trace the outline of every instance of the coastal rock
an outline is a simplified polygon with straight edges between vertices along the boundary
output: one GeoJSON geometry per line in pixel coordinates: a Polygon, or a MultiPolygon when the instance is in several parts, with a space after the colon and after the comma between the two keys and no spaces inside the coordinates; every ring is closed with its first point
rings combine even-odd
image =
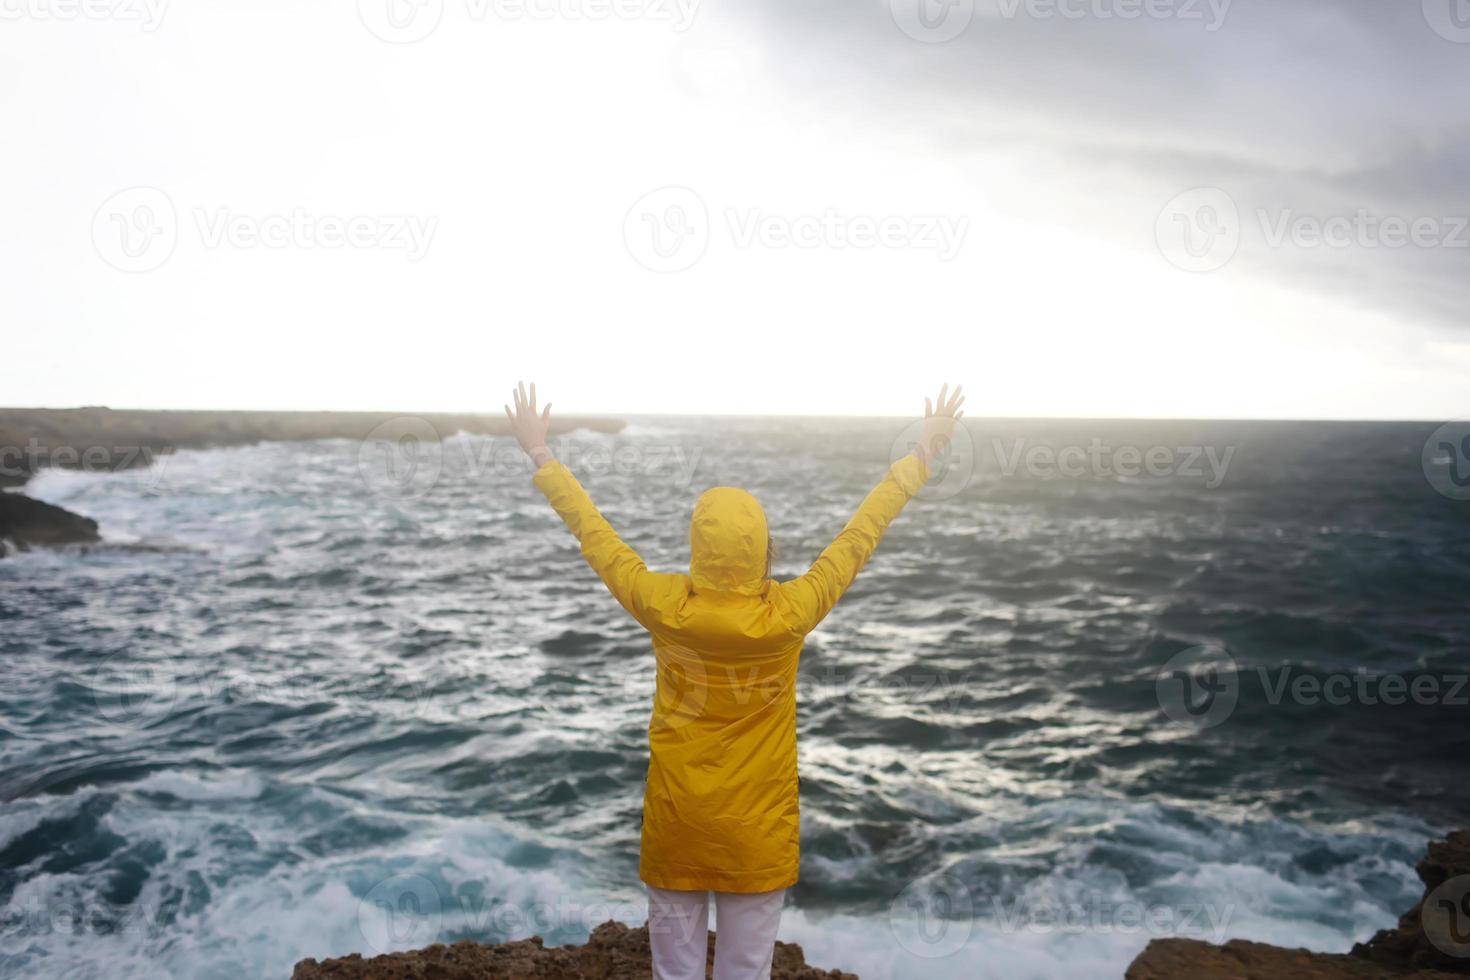
{"type": "MultiPolygon", "coordinates": [[[[1378,964],[1403,968],[1432,969],[1470,976],[1470,956],[1453,957],[1432,943],[1424,931],[1423,910],[1425,901],[1450,879],[1463,878],[1470,888],[1470,830],[1459,830],[1449,835],[1446,840],[1431,842],[1427,854],[1416,866],[1416,872],[1427,890],[1418,903],[1401,917],[1396,928],[1379,932],[1366,943],[1355,945],[1351,954],[1378,964]]],[[[1460,918],[1459,927],[1465,934],[1462,944],[1470,947],[1470,902],[1462,889],[1454,893],[1462,906],[1453,913],[1460,918]]],[[[1446,893],[1437,898],[1446,900],[1446,893]]]]}
{"type": "MultiPolygon", "coordinates": [[[[464,940],[449,945],[437,944],[418,951],[389,954],[367,959],[357,955],[322,961],[307,959],[297,964],[291,980],[480,980],[491,977],[513,980],[647,980],[652,970],[647,926],[632,928],[612,920],[596,927],[585,945],[547,948],[540,937],[493,945],[464,940]]],[[[808,967],[800,945],[777,942],[771,975],[774,980],[858,980],[854,974],[808,967]]],[[[708,961],[712,966],[715,937],[710,935],[708,961]]]]}
{"type": "Polygon", "coordinates": [[[1285,980],[1403,980],[1456,980],[1460,975],[1431,970],[1396,970],[1349,954],[1323,954],[1238,940],[1218,946],[1203,941],[1184,939],[1153,940],[1126,971],[1125,980],[1285,980]]]}
{"type": "MultiPolygon", "coordinates": [[[[1185,977],[1195,980],[1385,980],[1452,980],[1470,975],[1470,956],[1457,957],[1434,945],[1425,933],[1421,914],[1426,898],[1447,881],[1470,875],[1470,829],[1452,832],[1446,840],[1430,842],[1427,856],[1415,866],[1426,893],[1400,920],[1396,929],[1381,931],[1366,943],[1356,944],[1349,954],[1325,954],[1237,940],[1218,946],[1198,940],[1166,939],[1152,941],[1130,966],[1124,980],[1168,980],[1185,977]]],[[[1470,929],[1470,909],[1466,909],[1457,928],[1470,929]]]]}
{"type": "Polygon", "coordinates": [[[0,492],[0,558],[12,549],[23,551],[35,547],[94,543],[100,540],[97,522],[58,507],[12,492],[0,492]]]}
{"type": "MultiPolygon", "coordinates": [[[[434,413],[409,415],[380,412],[114,411],[100,405],[74,409],[34,409],[0,408],[0,489],[23,487],[34,474],[45,467],[96,472],[113,472],[147,467],[177,450],[240,446],[279,441],[399,439],[404,431],[431,442],[457,434],[508,435],[510,422],[502,416],[434,413]]],[[[37,546],[98,541],[96,522],[18,495],[0,504],[0,555],[37,546]]],[[[620,433],[627,423],[614,417],[553,417],[549,433],[554,437],[578,429],[604,433],[620,433]]]]}
{"type": "MultiPolygon", "coordinates": [[[[107,472],[145,467],[176,450],[241,446],[261,443],[338,439],[360,441],[373,436],[395,440],[405,431],[431,441],[459,434],[509,435],[509,421],[500,414],[353,412],[288,412],[112,410],[100,406],[75,409],[32,409],[0,408],[0,486],[22,485],[29,476],[46,467],[107,472]]],[[[627,423],[617,418],[553,416],[549,433],[554,437],[579,429],[605,433],[620,433],[627,423]]]]}

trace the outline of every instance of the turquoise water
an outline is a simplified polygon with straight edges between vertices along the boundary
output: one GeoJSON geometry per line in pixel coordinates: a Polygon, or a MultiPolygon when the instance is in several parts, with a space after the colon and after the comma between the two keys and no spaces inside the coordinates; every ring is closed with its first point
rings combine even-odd
{"type": "MultiPolygon", "coordinates": [[[[1466,674],[1470,518],[1425,481],[1419,454],[1433,425],[1402,424],[974,422],[949,471],[899,519],[847,598],[808,642],[800,695],[803,864],[782,928],[817,963],[876,977],[1115,977],[1150,937],[1252,938],[1337,951],[1389,924],[1420,894],[1412,869],[1427,839],[1470,811],[1466,674]],[[1174,658],[1201,648],[1228,664],[1235,691],[1227,717],[1206,728],[1171,716],[1163,676],[1174,658]],[[1437,683],[1436,697],[1384,704],[1389,677],[1437,683]],[[1304,697],[1315,683],[1346,698],[1304,697]]],[[[109,475],[43,472],[28,492],[99,519],[107,545],[87,552],[37,552],[0,562],[0,637],[8,677],[0,696],[0,896],[6,904],[0,974],[78,977],[284,977],[298,958],[413,947],[454,938],[578,940],[603,919],[643,920],[636,853],[653,659],[639,633],[587,569],[507,440],[457,437],[412,451],[340,441],[178,453],[151,470],[109,475]]],[[[746,486],[765,502],[786,578],[816,555],[903,445],[904,427],[885,420],[645,419],[618,436],[575,435],[560,447],[615,525],[653,567],[674,571],[687,560],[687,519],[699,490],[720,483],[746,486]]]]}

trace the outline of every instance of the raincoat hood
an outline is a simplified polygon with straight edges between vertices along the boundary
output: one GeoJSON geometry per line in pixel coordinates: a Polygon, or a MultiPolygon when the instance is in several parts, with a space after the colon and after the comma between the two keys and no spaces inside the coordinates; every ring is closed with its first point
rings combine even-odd
{"type": "Polygon", "coordinates": [[[716,487],[705,492],[696,504],[691,522],[690,541],[691,552],[690,573],[695,590],[727,592],[757,596],[766,590],[768,528],[764,511],[755,497],[746,491],[729,487],[716,487]]]}

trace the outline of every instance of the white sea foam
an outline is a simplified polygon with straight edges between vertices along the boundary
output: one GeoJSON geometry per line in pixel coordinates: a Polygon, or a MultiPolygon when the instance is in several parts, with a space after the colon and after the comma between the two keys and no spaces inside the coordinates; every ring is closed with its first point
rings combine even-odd
{"type": "Polygon", "coordinates": [[[161,771],[152,773],[135,783],[129,785],[129,789],[136,792],[165,794],[181,800],[194,801],[237,801],[254,799],[260,795],[263,785],[261,778],[249,773],[237,773],[213,776],[207,779],[182,772],[161,771]]]}
{"type": "MultiPolygon", "coordinates": [[[[578,941],[608,917],[636,925],[645,916],[642,889],[635,881],[611,890],[584,877],[576,844],[492,820],[449,820],[370,812],[335,794],[308,789],[285,811],[248,806],[264,789],[258,779],[154,773],[125,788],[129,806],[115,806],[103,819],[103,830],[133,844],[150,840],[167,852],[127,906],[109,906],[97,897],[108,889],[110,870],[30,875],[18,887],[11,907],[47,912],[8,946],[30,972],[90,978],[285,976],[300,958],[382,953],[467,936],[491,942],[547,934],[550,943],[578,941]],[[321,857],[302,841],[303,822],[291,813],[320,815],[329,807],[339,818],[389,822],[403,831],[389,843],[321,857]],[[83,925],[58,929],[57,909],[78,909],[83,925]],[[159,795],[203,805],[154,807],[148,800],[159,795]],[[121,925],[96,927],[110,912],[122,915],[121,925]],[[529,846],[539,851],[533,860],[518,858],[529,846]]],[[[882,912],[854,916],[787,907],[779,938],[803,945],[810,964],[854,970],[867,980],[1014,980],[1116,977],[1150,939],[1180,934],[1218,942],[1237,937],[1336,952],[1393,920],[1393,913],[1362,892],[1357,877],[1371,869],[1413,878],[1407,864],[1382,860],[1375,850],[1394,838],[1364,834],[1354,865],[1322,876],[1270,870],[1270,855],[1251,865],[1208,859],[1241,833],[1284,844],[1316,836],[1307,828],[1268,821],[1250,827],[1201,826],[1192,833],[1162,832],[1155,843],[1180,859],[1181,871],[1141,891],[1130,888],[1121,876],[1088,864],[1085,844],[1059,858],[1053,871],[996,902],[971,893],[973,917],[915,922],[902,902],[882,912]],[[1117,920],[1119,909],[1175,912],[1170,921],[1117,920]],[[1176,914],[1195,902],[1208,906],[1197,921],[1181,922],[1176,914]]],[[[12,835],[34,825],[39,809],[70,812],[102,791],[91,790],[38,807],[0,827],[12,835]]],[[[1096,814],[1097,801],[1065,804],[1075,818],[1096,814]]],[[[1155,809],[1138,805],[1133,815],[1139,828],[1154,823],[1155,809]]]]}

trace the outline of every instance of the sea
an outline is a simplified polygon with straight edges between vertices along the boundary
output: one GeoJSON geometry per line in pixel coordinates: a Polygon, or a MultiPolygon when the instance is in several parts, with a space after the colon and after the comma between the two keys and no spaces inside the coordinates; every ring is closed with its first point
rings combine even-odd
{"type": "MultiPolygon", "coordinates": [[[[1431,422],[966,420],[933,480],[901,513],[844,599],[807,641],[798,682],[802,863],[779,932],[815,965],[875,978],[1110,978],[1156,937],[1242,938],[1339,953],[1393,923],[1423,892],[1413,868],[1429,839],[1466,824],[1470,808],[1470,510],[1460,443],[1431,422]]],[[[601,921],[643,922],[647,904],[636,870],[655,661],[645,637],[587,567],[509,438],[434,434],[428,422],[405,416],[370,438],[180,451],[124,473],[39,472],[25,492],[97,519],[104,544],[0,559],[0,976],[74,978],[286,978],[298,960],[409,949],[454,940],[582,942],[601,921]]],[[[776,578],[801,575],[916,434],[903,420],[645,416],[615,434],[568,432],[552,442],[620,533],[656,571],[687,569],[689,515],[701,490],[744,486],[763,501],[778,550],[776,578]]]]}

